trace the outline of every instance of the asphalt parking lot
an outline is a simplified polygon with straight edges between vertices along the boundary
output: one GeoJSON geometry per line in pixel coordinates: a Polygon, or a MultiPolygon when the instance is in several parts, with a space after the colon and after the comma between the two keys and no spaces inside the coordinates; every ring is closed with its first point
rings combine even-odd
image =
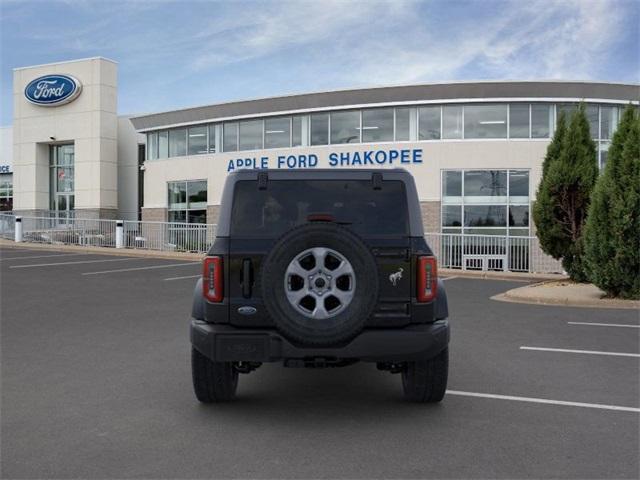
{"type": "Polygon", "coordinates": [[[188,320],[193,286],[201,267],[191,261],[127,257],[2,247],[0,251],[2,396],[0,437],[2,478],[604,478],[637,478],[639,474],[640,364],[638,311],[537,306],[491,301],[489,297],[523,283],[451,277],[446,282],[450,303],[452,333],[449,393],[440,405],[417,405],[403,402],[399,376],[377,371],[374,365],[360,364],[342,369],[304,370],[267,365],[241,379],[236,403],[208,406],[198,404],[192,392],[189,359],[188,320]]]}

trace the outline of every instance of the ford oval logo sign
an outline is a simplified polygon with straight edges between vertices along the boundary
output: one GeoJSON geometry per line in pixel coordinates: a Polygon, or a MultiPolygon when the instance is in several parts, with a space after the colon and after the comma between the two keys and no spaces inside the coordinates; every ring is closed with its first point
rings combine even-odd
{"type": "Polygon", "coordinates": [[[34,104],[44,106],[56,106],[68,103],[74,100],[80,94],[82,87],[81,83],[74,77],[67,75],[47,75],[32,80],[26,87],[24,93],[27,100],[34,104]]]}

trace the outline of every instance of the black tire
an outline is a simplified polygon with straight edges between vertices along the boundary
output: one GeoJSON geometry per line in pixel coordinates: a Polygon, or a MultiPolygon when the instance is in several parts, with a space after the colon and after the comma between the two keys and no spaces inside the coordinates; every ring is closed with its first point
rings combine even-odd
{"type": "Polygon", "coordinates": [[[361,331],[366,321],[370,316],[378,301],[378,270],[376,260],[366,243],[349,229],[333,223],[319,222],[302,225],[290,230],[279,239],[266,257],[261,267],[262,272],[261,283],[262,295],[267,311],[278,330],[291,341],[306,345],[325,346],[340,344],[352,338],[361,331]],[[318,247],[330,248],[338,252],[348,260],[353,268],[355,280],[355,288],[352,300],[343,310],[334,316],[320,321],[309,318],[297,311],[288,301],[285,290],[285,272],[290,262],[299,254],[308,249],[318,247]]]}
{"type": "Polygon", "coordinates": [[[446,391],[448,375],[448,348],[446,348],[433,358],[426,360],[412,362],[408,362],[406,370],[402,372],[402,381],[405,398],[410,401],[421,403],[431,403],[440,402],[443,398],[446,391]]]}
{"type": "Polygon", "coordinates": [[[232,362],[214,362],[200,353],[194,348],[192,348],[191,356],[192,368],[192,376],[194,391],[197,398],[200,402],[207,403],[230,401],[235,397],[238,381],[238,373],[233,367],[232,362]]]}

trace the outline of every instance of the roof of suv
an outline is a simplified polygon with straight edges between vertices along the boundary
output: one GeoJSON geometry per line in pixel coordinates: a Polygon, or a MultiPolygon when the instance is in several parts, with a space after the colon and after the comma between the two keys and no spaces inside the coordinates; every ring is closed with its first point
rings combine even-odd
{"type": "Polygon", "coordinates": [[[417,191],[413,177],[407,170],[401,168],[387,169],[310,169],[254,169],[238,170],[229,174],[226,180],[222,196],[220,215],[216,235],[221,236],[230,236],[231,210],[236,181],[257,181],[261,175],[267,175],[267,186],[269,181],[300,180],[372,180],[373,174],[381,174],[383,181],[396,180],[405,183],[411,236],[423,236],[424,232],[422,222],[422,218],[417,191]]]}

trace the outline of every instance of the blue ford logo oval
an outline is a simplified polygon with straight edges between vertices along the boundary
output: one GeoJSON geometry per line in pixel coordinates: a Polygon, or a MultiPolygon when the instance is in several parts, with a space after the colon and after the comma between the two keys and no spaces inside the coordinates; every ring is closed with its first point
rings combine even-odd
{"type": "Polygon", "coordinates": [[[242,306],[238,308],[238,312],[242,315],[252,315],[256,313],[257,309],[251,306],[242,306]]]}
{"type": "Polygon", "coordinates": [[[80,94],[82,87],[80,82],[74,77],[67,75],[47,75],[32,80],[25,88],[24,94],[27,100],[34,104],[44,106],[55,106],[71,102],[80,94]]]}

